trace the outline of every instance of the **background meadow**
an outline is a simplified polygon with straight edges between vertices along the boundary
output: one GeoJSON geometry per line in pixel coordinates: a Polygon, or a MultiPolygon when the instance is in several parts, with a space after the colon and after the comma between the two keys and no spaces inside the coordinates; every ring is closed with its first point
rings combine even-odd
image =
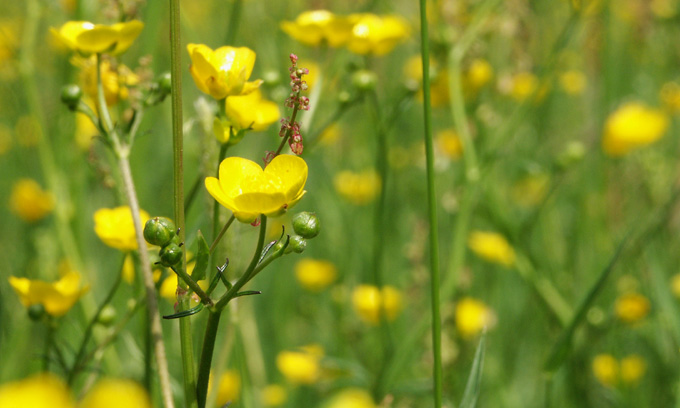
{"type": "MultiPolygon", "coordinates": [[[[673,0],[466,0],[429,2],[433,120],[441,287],[444,406],[460,406],[479,344],[485,350],[476,405],[484,407],[680,407],[680,327],[678,114],[680,107],[680,1],[673,0]]],[[[246,46],[257,53],[252,79],[263,78],[262,93],[287,115],[289,53],[295,53],[309,73],[311,110],[299,113],[309,175],[304,198],[284,216],[269,219],[267,240],[278,240],[282,225],[291,232],[291,216],[300,211],[316,212],[322,229],[301,254],[286,255],[257,276],[246,289],[263,291],[231,303],[222,318],[212,370],[220,392],[212,396],[212,407],[232,401],[230,407],[424,407],[433,405],[428,225],[418,7],[416,1],[327,1],[201,0],[181,3],[185,192],[216,170],[220,147],[212,131],[217,102],[194,86],[186,44],[246,46]],[[400,16],[408,28],[383,55],[297,41],[282,28],[304,12],[323,9],[342,17],[357,13],[400,16]]],[[[54,40],[49,31],[73,19],[107,24],[131,15],[145,23],[141,35],[118,62],[118,102],[110,107],[114,117],[123,119],[142,86],[170,70],[168,5],[159,1],[24,1],[0,5],[0,249],[0,385],[27,378],[45,369],[46,325],[31,320],[8,280],[10,276],[56,281],[64,270],[75,270],[89,289],[59,322],[48,359],[51,371],[65,379],[56,350],[69,362],[80,345],[88,322],[122,269],[125,254],[104,244],[94,231],[95,211],[125,205],[119,176],[102,141],[60,101],[62,85],[87,82],[87,68],[54,40]],[[47,196],[17,185],[24,179],[35,180],[47,196]],[[137,82],[123,78],[123,64],[135,73],[137,82]]],[[[127,264],[129,281],[124,281],[110,302],[111,321],[96,325],[88,351],[119,329],[110,345],[97,354],[70,387],[74,398],[82,397],[101,377],[126,378],[146,386],[155,407],[160,405],[158,385],[146,367],[146,318],[140,303],[141,279],[127,264]]],[[[152,216],[173,217],[172,120],[169,99],[145,112],[130,158],[141,207],[152,216]]],[[[250,261],[259,229],[235,222],[217,248],[214,265],[229,257],[228,278],[235,281],[250,261]]],[[[187,249],[196,252],[196,230],[212,242],[214,201],[201,184],[186,214],[187,249]]],[[[262,163],[266,153],[280,144],[278,121],[262,131],[251,131],[226,153],[262,163]]],[[[175,401],[184,406],[178,320],[162,320],[175,401]]],[[[158,282],[160,314],[174,314],[175,288],[172,271],[164,269],[158,282]]],[[[195,350],[199,352],[207,311],[192,316],[195,350]]],[[[222,208],[218,229],[232,214],[222,208]]],[[[297,32],[312,42],[312,28],[297,32]]]]}

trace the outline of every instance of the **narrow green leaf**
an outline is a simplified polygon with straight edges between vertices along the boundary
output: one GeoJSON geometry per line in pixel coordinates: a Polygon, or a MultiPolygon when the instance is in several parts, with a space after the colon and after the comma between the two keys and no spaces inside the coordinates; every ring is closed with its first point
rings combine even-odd
{"type": "Polygon", "coordinates": [[[200,230],[199,230],[197,234],[198,247],[197,254],[195,258],[195,265],[192,274],[193,279],[197,281],[205,279],[206,275],[206,271],[209,263],[210,250],[208,245],[200,230]]]}
{"type": "Polygon", "coordinates": [[[466,386],[459,408],[475,408],[481,389],[481,382],[483,366],[485,354],[485,343],[486,333],[484,333],[480,339],[468,378],[466,386]]]}
{"type": "Polygon", "coordinates": [[[253,295],[258,295],[262,293],[261,291],[251,290],[249,291],[245,291],[237,293],[234,297],[239,297],[253,295]]]}
{"type": "Polygon", "coordinates": [[[175,314],[163,316],[163,319],[175,319],[189,316],[200,312],[203,308],[204,307],[202,303],[199,303],[196,307],[183,311],[180,312],[175,314]]]}

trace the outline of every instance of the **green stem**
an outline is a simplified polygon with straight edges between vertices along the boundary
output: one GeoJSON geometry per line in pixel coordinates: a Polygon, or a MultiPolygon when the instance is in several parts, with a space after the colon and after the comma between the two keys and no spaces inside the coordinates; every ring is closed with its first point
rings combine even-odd
{"type": "Polygon", "coordinates": [[[217,236],[211,245],[208,251],[212,254],[214,250],[223,236],[234,221],[236,216],[232,215],[217,235],[217,236]]]}
{"type": "Polygon", "coordinates": [[[228,25],[228,30],[225,45],[233,45],[238,31],[238,26],[241,19],[242,0],[233,0],[233,4],[228,25]]]}
{"type": "Polygon", "coordinates": [[[42,368],[44,372],[49,372],[50,354],[53,343],[54,337],[55,325],[52,316],[46,316],[45,323],[47,332],[45,338],[45,343],[43,359],[43,368],[42,368]]]}
{"type": "Polygon", "coordinates": [[[431,124],[430,82],[429,75],[429,41],[426,0],[420,0],[421,50],[421,55],[423,71],[424,123],[424,135],[426,150],[428,197],[428,210],[430,229],[429,237],[430,241],[431,298],[432,328],[434,389],[433,394],[435,408],[440,408],[442,404],[442,373],[441,350],[441,325],[440,302],[440,279],[438,245],[436,198],[434,174],[434,159],[431,124]]]}
{"type": "Polygon", "coordinates": [[[179,279],[185,283],[192,291],[198,295],[204,305],[213,306],[213,301],[191,277],[183,268],[178,268],[172,267],[171,269],[177,274],[179,279]]]}

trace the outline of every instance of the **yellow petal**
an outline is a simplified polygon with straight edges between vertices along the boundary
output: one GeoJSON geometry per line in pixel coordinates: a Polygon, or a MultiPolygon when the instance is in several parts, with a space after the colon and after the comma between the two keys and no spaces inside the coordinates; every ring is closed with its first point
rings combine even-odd
{"type": "Polygon", "coordinates": [[[142,22],[137,20],[133,20],[128,22],[114,24],[113,27],[118,33],[118,40],[115,48],[112,53],[114,54],[118,54],[122,53],[128,49],[141,32],[144,26],[142,22]]]}
{"type": "Polygon", "coordinates": [[[270,176],[275,175],[281,179],[281,189],[287,201],[291,201],[297,198],[301,197],[301,193],[306,182],[308,174],[308,168],[306,163],[301,157],[290,155],[279,155],[274,158],[265,169],[265,175],[270,176]]]}
{"type": "Polygon", "coordinates": [[[266,215],[275,214],[285,205],[285,198],[282,193],[274,192],[251,192],[238,195],[234,200],[237,208],[241,211],[266,215]]]}
{"type": "Polygon", "coordinates": [[[102,53],[110,50],[118,40],[118,31],[112,27],[104,25],[94,25],[91,29],[87,29],[83,31],[74,38],[74,41],[78,50],[89,53],[102,53]]]}
{"type": "Polygon", "coordinates": [[[235,211],[235,206],[231,197],[228,197],[223,190],[221,186],[220,182],[217,178],[211,177],[207,177],[205,181],[205,187],[212,197],[222,205],[233,212],[235,211]]]}
{"type": "Polygon", "coordinates": [[[254,180],[263,177],[263,170],[259,165],[252,161],[238,157],[230,157],[222,161],[219,168],[219,179],[221,187],[227,197],[233,198],[237,195],[243,193],[241,183],[246,179],[254,180]]]}
{"type": "Polygon", "coordinates": [[[10,284],[16,293],[19,297],[21,303],[26,307],[31,305],[29,297],[30,288],[31,284],[30,280],[26,278],[18,278],[11,275],[8,279],[10,284]]]}

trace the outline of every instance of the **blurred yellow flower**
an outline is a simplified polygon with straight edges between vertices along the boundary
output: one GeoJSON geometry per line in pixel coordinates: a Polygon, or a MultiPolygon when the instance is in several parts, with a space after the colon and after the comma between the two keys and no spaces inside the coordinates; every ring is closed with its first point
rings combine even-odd
{"type": "Polygon", "coordinates": [[[84,151],[89,150],[93,142],[95,137],[99,135],[99,131],[95,125],[85,113],[76,112],[75,118],[76,122],[74,138],[77,146],[84,151]]]}
{"type": "Polygon", "coordinates": [[[333,145],[340,138],[341,132],[340,126],[336,122],[325,128],[319,136],[319,143],[323,145],[328,146],[333,145]]]}
{"type": "Polygon", "coordinates": [[[260,131],[264,130],[272,124],[278,121],[281,115],[278,105],[271,101],[264,99],[260,90],[257,89],[249,94],[240,96],[230,96],[226,98],[226,105],[225,109],[226,115],[231,126],[237,131],[243,129],[251,129],[256,131],[260,131]]]}
{"type": "Polygon", "coordinates": [[[676,273],[678,274],[673,275],[671,279],[671,291],[676,298],[680,298],[680,273],[676,273]]]}
{"type": "MultiPolygon", "coordinates": [[[[125,257],[121,273],[122,274],[122,278],[126,283],[131,284],[134,282],[135,272],[135,266],[134,261],[132,255],[128,253],[125,257]]],[[[153,280],[156,284],[159,281],[162,274],[162,269],[153,269],[153,280]]]]}
{"type": "MultiPolygon", "coordinates": [[[[430,97],[432,107],[438,107],[449,103],[449,80],[447,72],[439,67],[435,60],[430,59],[430,97]]],[[[420,55],[416,55],[408,59],[404,67],[404,75],[407,81],[406,85],[411,89],[418,90],[417,95],[418,100],[422,102],[423,100],[422,81],[423,77],[422,62],[420,55]]]]}
{"type": "Polygon", "coordinates": [[[669,19],[677,15],[678,11],[678,5],[677,1],[673,0],[651,0],[649,4],[650,9],[656,17],[664,19],[669,19]]]}
{"type": "Polygon", "coordinates": [[[398,316],[402,309],[403,304],[401,292],[397,289],[391,286],[385,286],[381,289],[371,285],[360,285],[354,289],[352,296],[352,302],[355,310],[359,317],[365,322],[374,325],[380,324],[381,317],[388,321],[393,321],[398,316]]]}
{"type": "Polygon", "coordinates": [[[305,75],[304,78],[308,88],[307,89],[310,93],[317,81],[320,76],[321,71],[321,67],[316,62],[309,60],[303,59],[299,59],[297,65],[299,67],[308,69],[308,74],[305,75]]]}
{"type": "MultiPolygon", "coordinates": [[[[126,100],[129,95],[129,91],[128,87],[136,85],[140,82],[139,76],[122,63],[113,67],[110,60],[105,59],[101,63],[100,71],[106,104],[109,106],[116,104],[120,100],[126,100]]],[[[84,94],[88,96],[92,101],[96,101],[98,93],[97,68],[96,59],[95,55],[88,58],[74,57],[71,61],[73,65],[80,68],[79,79],[84,94]]]]}
{"type": "MultiPolygon", "coordinates": [[[[129,206],[122,206],[111,209],[105,208],[97,210],[94,215],[94,230],[98,237],[107,245],[113,248],[125,251],[136,250],[138,249],[133,221],[131,210],[129,206]]],[[[140,215],[142,227],[150,217],[146,211],[140,210],[139,214],[140,215]]]]}
{"type": "Polygon", "coordinates": [[[621,359],[620,364],[621,379],[624,384],[631,385],[636,385],[644,375],[646,371],[646,362],[640,355],[633,354],[621,359]]]}
{"type": "MultiPolygon", "coordinates": [[[[176,273],[172,272],[164,279],[159,288],[159,295],[171,303],[177,302],[178,277],[176,273]]],[[[200,280],[196,283],[205,291],[209,288],[209,282],[206,280],[200,280]]],[[[196,295],[191,299],[192,307],[197,306],[200,300],[196,295]]],[[[190,276],[193,271],[194,263],[187,264],[187,272],[190,276]]],[[[160,272],[157,274],[155,269],[154,274],[154,281],[157,282],[160,277],[160,272]]]]}
{"type": "Polygon", "coordinates": [[[519,72],[512,77],[510,94],[516,101],[524,101],[536,92],[539,82],[538,78],[532,72],[519,72]]]}
{"type": "Polygon", "coordinates": [[[627,293],[620,296],[616,299],[615,308],[616,316],[625,323],[635,323],[645,318],[649,313],[651,306],[649,300],[643,295],[636,293],[627,293]]]}
{"type": "Polygon", "coordinates": [[[278,384],[270,384],[265,387],[262,391],[262,398],[263,402],[266,407],[277,407],[282,405],[286,402],[287,398],[287,394],[285,388],[278,384]]]}
{"type": "Polygon", "coordinates": [[[29,378],[0,385],[0,407],[7,408],[75,408],[75,404],[72,399],[66,385],[62,380],[50,373],[44,373],[35,375],[29,378]]]}
{"type": "Polygon", "coordinates": [[[586,77],[584,73],[578,70],[570,70],[565,72],[564,72],[559,75],[559,83],[562,89],[568,94],[574,96],[582,94],[585,88],[587,82],[586,77]]]}
{"type": "Polygon", "coordinates": [[[363,13],[361,14],[353,14],[348,17],[352,24],[351,35],[346,45],[351,52],[362,55],[366,54],[383,55],[389,53],[396,45],[409,37],[410,32],[410,28],[407,22],[401,16],[380,16],[369,13],[363,13]]]}
{"type": "Polygon", "coordinates": [[[308,170],[307,165],[302,158],[291,155],[278,155],[268,164],[264,170],[256,163],[239,157],[230,157],[221,162],[219,169],[219,178],[210,177],[206,178],[205,183],[206,188],[212,197],[225,207],[232,211],[238,220],[245,223],[251,223],[261,214],[269,216],[279,216],[298,202],[306,192],[304,188],[307,178],[308,170]]]}
{"type": "Polygon", "coordinates": [[[447,157],[453,160],[457,160],[461,157],[463,150],[463,145],[458,135],[455,130],[451,129],[447,129],[437,132],[435,138],[436,144],[440,151],[447,157]]]}
{"type": "Polygon", "coordinates": [[[114,55],[121,54],[129,48],[145,26],[138,19],[123,23],[117,23],[112,25],[94,24],[90,22],[82,21],[70,21],[66,23],[58,29],[52,28],[50,30],[54,37],[62,44],[71,50],[86,55],[97,53],[109,53],[114,55]]]}
{"type": "Polygon", "coordinates": [[[466,71],[463,78],[463,85],[465,93],[469,96],[473,96],[475,94],[483,87],[490,82],[493,77],[493,69],[486,59],[477,58],[472,61],[466,71]]]}
{"type": "Polygon", "coordinates": [[[468,238],[468,245],[473,252],[480,257],[490,262],[497,263],[509,267],[513,266],[516,258],[514,250],[503,236],[495,232],[473,231],[468,238]]]}
{"type": "Polygon", "coordinates": [[[249,94],[261,85],[262,80],[247,82],[251,75],[256,57],[255,52],[248,48],[224,46],[214,50],[202,44],[188,44],[187,47],[191,61],[190,72],[197,86],[200,90],[216,99],[222,99],[228,96],[249,94]]]}
{"type": "Polygon", "coordinates": [[[331,262],[323,260],[318,260],[306,258],[297,262],[294,268],[296,277],[299,283],[306,289],[313,292],[317,292],[321,291],[334,282],[337,277],[337,268],[331,262]]]}
{"type": "Polygon", "coordinates": [[[490,328],[495,322],[495,315],[491,309],[484,303],[474,298],[466,297],[458,301],[455,308],[455,317],[456,327],[462,338],[468,339],[474,337],[480,333],[486,328],[490,328]]]}
{"type": "Polygon", "coordinates": [[[32,280],[25,278],[18,278],[11,275],[8,279],[10,284],[19,297],[21,302],[25,307],[29,307],[33,305],[42,305],[47,313],[56,317],[62,316],[67,313],[70,309],[90,287],[81,287],[81,278],[78,272],[70,270],[65,273],[58,281],[51,283],[40,280],[32,280]]]}
{"type": "Polygon", "coordinates": [[[145,389],[139,384],[133,381],[124,379],[109,379],[101,379],[85,397],[80,404],[78,408],[152,408],[151,399],[145,389]]]}
{"type": "Polygon", "coordinates": [[[282,351],[277,355],[276,364],[279,370],[290,383],[297,384],[312,384],[318,381],[321,373],[320,361],[323,356],[323,351],[316,348],[310,349],[302,349],[299,351],[282,351]]]}
{"type": "Polygon", "coordinates": [[[618,382],[619,370],[619,363],[612,355],[606,354],[599,354],[593,359],[592,366],[593,373],[597,380],[603,385],[609,387],[615,386],[618,382]]]}
{"type": "Polygon", "coordinates": [[[241,379],[239,373],[235,370],[227,370],[222,373],[217,390],[216,407],[223,407],[228,403],[232,403],[239,399],[241,388],[241,379]]]}
{"type": "Polygon", "coordinates": [[[658,110],[649,108],[638,102],[630,102],[620,107],[608,117],[604,126],[604,135],[602,141],[602,146],[605,152],[611,156],[622,156],[637,148],[653,143],[662,137],[666,131],[669,125],[669,119],[663,112],[658,110]]]}
{"type": "Polygon", "coordinates": [[[680,84],[673,81],[671,81],[664,84],[661,89],[660,94],[660,98],[662,102],[669,112],[676,114],[680,112],[680,84]]]}
{"type": "Polygon", "coordinates": [[[332,47],[339,47],[344,45],[348,40],[351,34],[352,24],[348,18],[336,15],[326,10],[314,10],[312,11],[305,11],[298,16],[295,21],[283,21],[280,25],[281,29],[292,38],[306,45],[317,46],[323,44],[327,44],[332,47]]]}
{"type": "Polygon", "coordinates": [[[378,406],[374,402],[370,393],[365,390],[356,388],[349,388],[336,393],[324,407],[325,408],[377,408],[378,406]]]}
{"type": "Polygon", "coordinates": [[[55,201],[53,194],[49,192],[44,191],[37,182],[31,179],[20,179],[14,183],[9,200],[9,207],[11,211],[25,221],[30,222],[38,221],[48,215],[54,209],[55,201]]]}
{"type": "Polygon", "coordinates": [[[364,205],[373,201],[379,193],[381,188],[381,178],[375,170],[368,170],[358,173],[350,171],[343,171],[337,174],[334,178],[334,186],[337,192],[345,199],[351,203],[357,205],[364,205]]]}

